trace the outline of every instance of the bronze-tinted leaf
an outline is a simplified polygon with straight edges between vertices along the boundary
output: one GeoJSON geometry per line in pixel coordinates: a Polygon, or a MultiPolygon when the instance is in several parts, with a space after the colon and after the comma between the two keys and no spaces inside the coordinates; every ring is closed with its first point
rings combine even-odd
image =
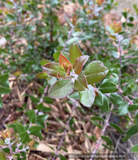
{"type": "Polygon", "coordinates": [[[49,63],[43,66],[42,67],[45,72],[50,75],[54,77],[57,77],[59,75],[64,77],[65,75],[66,77],[66,71],[65,73],[64,69],[62,69],[58,63],[49,63]]]}
{"type": "Polygon", "coordinates": [[[65,68],[63,69],[67,72],[68,67],[73,65],[71,65],[71,64],[66,57],[61,54],[60,53],[59,59],[59,63],[62,68],[65,68]]]}
{"type": "Polygon", "coordinates": [[[75,73],[79,75],[81,73],[82,69],[82,68],[87,61],[89,57],[90,56],[85,55],[83,56],[81,56],[75,59],[75,61],[73,65],[73,70],[74,68],[75,73]]]}
{"type": "Polygon", "coordinates": [[[44,72],[41,72],[37,74],[36,73],[36,77],[42,79],[46,79],[47,77],[47,73],[43,71],[44,72]]]}
{"type": "Polygon", "coordinates": [[[85,76],[81,75],[80,74],[76,80],[75,79],[74,85],[75,89],[79,91],[83,91],[87,88],[88,89],[86,77],[85,79],[85,76]]]}
{"type": "Polygon", "coordinates": [[[108,70],[101,61],[94,61],[92,62],[86,67],[84,71],[88,84],[92,84],[102,80],[106,75],[108,72],[108,70]]]}

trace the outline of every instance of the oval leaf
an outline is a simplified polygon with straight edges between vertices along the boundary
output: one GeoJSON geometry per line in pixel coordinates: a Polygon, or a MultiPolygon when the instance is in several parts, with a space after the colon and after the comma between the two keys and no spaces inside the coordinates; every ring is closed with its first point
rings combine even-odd
{"type": "Polygon", "coordinates": [[[7,94],[11,92],[11,90],[9,88],[1,86],[0,89],[0,94],[7,94]]]}
{"type": "Polygon", "coordinates": [[[111,145],[109,146],[113,145],[113,143],[109,137],[105,136],[101,136],[101,139],[105,141],[106,141],[107,145],[111,145]]]}
{"type": "Polygon", "coordinates": [[[94,88],[90,85],[88,85],[89,89],[87,89],[84,91],[79,92],[80,101],[83,105],[87,107],[91,107],[95,99],[95,93],[94,88]]]}
{"type": "Polygon", "coordinates": [[[131,150],[133,152],[138,152],[138,145],[136,145],[132,147],[131,150]]]}
{"type": "Polygon", "coordinates": [[[106,81],[106,82],[101,84],[99,88],[99,90],[103,93],[110,93],[114,92],[118,90],[116,84],[112,82],[108,81],[106,81]]]}
{"type": "Polygon", "coordinates": [[[42,59],[40,63],[41,65],[42,66],[43,66],[48,63],[50,63],[47,59],[43,59],[43,61],[42,59]]]}
{"type": "Polygon", "coordinates": [[[64,70],[62,69],[58,63],[49,63],[43,66],[42,67],[45,72],[50,75],[54,77],[63,76],[63,78],[66,74],[64,70]]]}
{"type": "Polygon", "coordinates": [[[61,53],[66,59],[70,61],[69,53],[62,51],[61,53]]]}
{"type": "Polygon", "coordinates": [[[83,56],[81,56],[75,59],[75,61],[73,65],[73,70],[74,68],[75,73],[79,75],[81,73],[82,69],[82,68],[87,61],[89,57],[90,56],[85,55],[83,56]]]}
{"type": "Polygon", "coordinates": [[[61,98],[65,97],[71,93],[73,92],[73,82],[72,84],[71,80],[65,79],[67,80],[60,80],[58,81],[50,87],[49,92],[49,97],[54,98],[61,98]]]}
{"type": "Polygon", "coordinates": [[[124,131],[117,125],[113,123],[109,123],[111,124],[109,125],[116,129],[119,133],[124,134],[124,131]]]}
{"type": "Polygon", "coordinates": [[[108,73],[108,69],[104,66],[103,67],[103,63],[99,61],[94,61],[92,62],[86,67],[84,72],[88,83],[89,84],[95,83],[102,80],[106,75],[108,73]]]}
{"type": "Polygon", "coordinates": [[[6,157],[4,152],[0,149],[0,159],[2,160],[6,160],[6,157]]]}
{"type": "Polygon", "coordinates": [[[47,72],[46,74],[43,70],[43,72],[41,72],[37,74],[36,73],[36,77],[42,79],[46,79],[47,77],[47,72]]]}
{"type": "Polygon", "coordinates": [[[138,127],[136,123],[135,125],[131,126],[129,130],[128,130],[126,134],[131,136],[137,133],[138,131],[138,127]]]}
{"type": "Polygon", "coordinates": [[[70,48],[69,54],[70,58],[70,61],[73,65],[74,63],[76,58],[80,57],[81,55],[82,57],[82,53],[78,46],[75,44],[73,44],[70,48]]]}
{"type": "Polygon", "coordinates": [[[86,80],[85,76],[81,75],[80,74],[76,80],[75,79],[74,85],[75,89],[79,91],[83,91],[87,88],[88,88],[87,84],[87,80],[86,80]]]}
{"type": "Polygon", "coordinates": [[[112,93],[110,94],[110,98],[111,102],[115,105],[118,105],[122,103],[123,101],[122,97],[118,94],[114,93],[112,93]]]}

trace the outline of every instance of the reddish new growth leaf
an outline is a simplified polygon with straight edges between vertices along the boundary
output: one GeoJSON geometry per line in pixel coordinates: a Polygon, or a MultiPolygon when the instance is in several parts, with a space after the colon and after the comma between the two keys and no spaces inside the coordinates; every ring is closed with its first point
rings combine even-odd
{"type": "Polygon", "coordinates": [[[73,65],[74,72],[78,75],[81,73],[82,69],[82,68],[87,61],[89,57],[90,56],[85,55],[83,56],[81,56],[75,59],[75,63],[73,65]]]}
{"type": "Polygon", "coordinates": [[[72,70],[72,65],[71,64],[66,57],[61,54],[60,54],[59,58],[59,62],[60,66],[64,69],[67,74],[68,77],[70,74],[71,68],[72,70]]]}
{"type": "Polygon", "coordinates": [[[116,22],[116,20],[114,20],[112,24],[110,23],[108,23],[110,27],[114,30],[115,33],[120,33],[122,29],[122,22],[120,21],[121,22],[116,22]]]}
{"type": "Polygon", "coordinates": [[[58,63],[49,63],[43,66],[42,67],[45,72],[50,75],[54,77],[60,77],[64,78],[64,76],[66,76],[64,69],[62,69],[58,63]]]}

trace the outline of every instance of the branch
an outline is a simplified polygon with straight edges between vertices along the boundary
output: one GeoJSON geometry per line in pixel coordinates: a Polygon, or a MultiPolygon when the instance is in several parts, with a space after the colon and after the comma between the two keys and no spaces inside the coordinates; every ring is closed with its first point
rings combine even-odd
{"type": "MultiPolygon", "coordinates": [[[[109,121],[111,116],[111,112],[113,108],[113,106],[112,104],[111,111],[109,113],[107,120],[106,118],[104,129],[103,127],[102,132],[101,136],[102,136],[105,134],[106,129],[109,124],[109,121]]],[[[91,159],[89,160],[92,160],[93,159],[95,155],[97,150],[99,147],[101,143],[101,139],[102,140],[100,136],[100,139],[98,140],[94,150],[91,156],[91,159]]]]}
{"type": "Polygon", "coordinates": [[[122,49],[121,45],[120,36],[118,34],[118,39],[119,51],[120,55],[119,60],[120,60],[120,64],[119,77],[119,84],[118,85],[120,89],[121,83],[121,72],[122,58],[122,49]]]}
{"type": "Polygon", "coordinates": [[[66,127],[64,131],[63,135],[60,140],[59,144],[56,151],[55,150],[55,155],[52,160],[56,160],[55,159],[58,154],[59,149],[60,150],[62,144],[67,133],[68,127],[69,129],[69,124],[74,111],[77,105],[76,106],[77,101],[75,100],[73,104],[73,106],[71,112],[71,113],[67,122],[66,127]]]}
{"type": "Polygon", "coordinates": [[[74,31],[74,27],[71,23],[71,30],[69,32],[68,38],[66,42],[62,51],[64,51],[65,50],[69,40],[71,36],[73,31],[74,31]]]}

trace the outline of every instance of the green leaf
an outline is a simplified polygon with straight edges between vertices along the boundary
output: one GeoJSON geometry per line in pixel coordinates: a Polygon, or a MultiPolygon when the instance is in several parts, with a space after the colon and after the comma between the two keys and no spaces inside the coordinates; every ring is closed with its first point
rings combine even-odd
{"type": "Polygon", "coordinates": [[[109,125],[116,129],[119,133],[124,134],[124,131],[117,125],[113,123],[109,123],[111,124],[109,125]]]}
{"type": "Polygon", "coordinates": [[[69,98],[78,99],[79,99],[79,93],[77,92],[72,93],[69,97],[69,98]]]}
{"type": "Polygon", "coordinates": [[[53,109],[47,107],[43,107],[42,110],[44,112],[49,112],[53,109]]]}
{"type": "Polygon", "coordinates": [[[88,87],[89,89],[84,90],[86,91],[80,91],[79,93],[80,101],[83,105],[87,107],[91,107],[95,99],[95,93],[94,88],[90,85],[88,85],[88,87]]]}
{"type": "Polygon", "coordinates": [[[28,142],[30,138],[29,139],[29,135],[26,130],[25,132],[23,132],[19,135],[21,139],[21,142],[24,143],[28,142]]]}
{"type": "Polygon", "coordinates": [[[46,96],[43,98],[43,101],[49,104],[53,103],[55,101],[51,98],[46,96]]]}
{"type": "Polygon", "coordinates": [[[123,142],[127,140],[132,136],[130,135],[126,135],[122,140],[123,142]]]}
{"type": "Polygon", "coordinates": [[[67,160],[63,155],[59,155],[60,159],[61,160],[67,160]]]}
{"type": "Polygon", "coordinates": [[[107,145],[113,145],[113,143],[110,139],[109,137],[105,136],[101,136],[101,139],[105,141],[106,141],[107,145]]]}
{"type": "Polygon", "coordinates": [[[65,97],[71,93],[73,92],[73,87],[74,87],[72,82],[70,82],[72,81],[67,79],[65,80],[61,80],[63,79],[59,80],[54,84],[50,87],[48,95],[50,96],[48,97],[55,98],[61,98],[65,97]]]}
{"type": "Polygon", "coordinates": [[[4,83],[8,80],[9,76],[8,74],[3,74],[5,75],[0,75],[0,84],[4,83]]]}
{"type": "Polygon", "coordinates": [[[47,59],[43,59],[42,61],[41,59],[40,65],[43,66],[48,63],[50,63],[47,59]]]}
{"type": "Polygon", "coordinates": [[[127,12],[122,12],[123,15],[126,20],[127,18],[127,12]]]}
{"type": "Polygon", "coordinates": [[[79,75],[81,73],[82,69],[82,68],[85,64],[87,61],[89,57],[90,56],[85,55],[83,56],[81,56],[75,59],[75,61],[73,65],[74,72],[79,75]]]}
{"type": "Polygon", "coordinates": [[[13,9],[14,7],[14,3],[12,1],[8,0],[7,0],[5,4],[6,8],[13,9]]]}
{"type": "Polygon", "coordinates": [[[133,111],[138,110],[138,105],[134,105],[136,104],[133,105],[129,105],[128,109],[129,111],[133,111]]]}
{"type": "Polygon", "coordinates": [[[82,7],[84,4],[83,0],[78,0],[78,2],[82,7]]]}
{"type": "Polygon", "coordinates": [[[30,134],[35,135],[36,135],[37,132],[41,131],[42,127],[43,126],[31,126],[29,129],[30,134]]]}
{"type": "Polygon", "coordinates": [[[43,66],[42,67],[45,72],[50,75],[54,77],[63,76],[63,77],[66,76],[66,71],[65,73],[64,69],[62,69],[58,63],[49,63],[43,66]]]}
{"type": "Polygon", "coordinates": [[[75,80],[74,84],[74,88],[79,91],[83,91],[87,88],[88,88],[87,84],[87,80],[86,80],[85,76],[81,75],[80,74],[76,80],[75,80]]]}
{"type": "Polygon", "coordinates": [[[77,45],[78,44],[73,44],[70,48],[69,55],[70,57],[70,61],[73,65],[76,59],[77,58],[81,56],[82,56],[82,52],[81,51],[77,45]]]}
{"type": "Polygon", "coordinates": [[[39,72],[41,73],[36,74],[36,77],[42,79],[46,79],[47,77],[47,73],[43,72],[39,72]]]}
{"type": "Polygon", "coordinates": [[[138,145],[136,145],[132,147],[131,150],[133,152],[138,152],[138,145]]]}
{"type": "Polygon", "coordinates": [[[30,123],[35,123],[36,117],[36,115],[35,110],[29,110],[25,113],[29,118],[30,123]]]}
{"type": "Polygon", "coordinates": [[[110,150],[114,151],[116,149],[106,146],[108,145],[102,144],[104,147],[110,150]]]}
{"type": "Polygon", "coordinates": [[[128,130],[126,134],[131,136],[137,133],[138,131],[138,125],[136,124],[132,126],[131,126],[129,130],[128,130]]]}
{"type": "Polygon", "coordinates": [[[138,113],[135,118],[136,120],[136,124],[138,127],[138,113]]]}
{"type": "Polygon", "coordinates": [[[91,138],[95,143],[97,141],[95,135],[92,135],[91,138]]]}
{"type": "Polygon", "coordinates": [[[58,61],[60,53],[61,52],[55,52],[53,55],[54,60],[57,61],[58,61]]]}
{"type": "Polygon", "coordinates": [[[128,113],[128,103],[127,102],[123,102],[122,105],[121,103],[118,109],[119,116],[120,115],[124,115],[128,113]]]}
{"type": "Polygon", "coordinates": [[[114,92],[118,90],[116,84],[112,82],[108,81],[106,81],[106,82],[101,84],[99,88],[99,90],[103,93],[110,93],[114,92]]]}
{"type": "Polygon", "coordinates": [[[0,149],[0,159],[2,160],[6,160],[6,157],[4,152],[0,149]]]}
{"type": "Polygon", "coordinates": [[[133,7],[136,13],[138,13],[138,9],[136,5],[134,3],[133,7]]]}
{"type": "Polygon", "coordinates": [[[78,37],[74,37],[70,39],[69,38],[68,45],[70,45],[74,43],[79,41],[81,39],[78,37]]]}
{"type": "Polygon", "coordinates": [[[103,63],[100,61],[94,61],[92,62],[86,67],[84,71],[88,84],[92,84],[102,80],[106,75],[108,73],[108,69],[104,66],[103,67],[103,63]]]}
{"type": "Polygon", "coordinates": [[[7,21],[10,22],[15,21],[15,16],[12,14],[7,14],[6,18],[7,16],[7,21]]]}
{"type": "Polygon", "coordinates": [[[62,38],[60,36],[58,39],[59,44],[64,47],[65,44],[62,38]]]}
{"type": "Polygon", "coordinates": [[[114,93],[112,93],[110,94],[110,98],[111,102],[115,105],[118,105],[122,103],[123,101],[122,97],[118,94],[114,93]]]}
{"type": "Polygon", "coordinates": [[[94,116],[90,118],[93,120],[104,121],[104,119],[98,116],[94,116]]]}
{"type": "Polygon", "coordinates": [[[99,91],[98,92],[98,96],[96,96],[94,104],[96,104],[102,111],[103,112],[107,112],[109,109],[109,101],[107,97],[99,91]]]}
{"type": "Polygon", "coordinates": [[[20,134],[26,131],[25,127],[20,123],[17,122],[16,125],[16,129],[18,132],[20,134]]]}
{"type": "Polygon", "coordinates": [[[114,40],[116,40],[116,37],[112,35],[109,35],[110,38],[114,40]]]}
{"type": "Polygon", "coordinates": [[[39,103],[39,99],[33,96],[34,95],[29,95],[32,102],[36,104],[39,103]]]}
{"type": "Polygon", "coordinates": [[[98,122],[91,120],[90,120],[93,124],[97,126],[101,129],[102,129],[102,127],[98,122]]]}
{"type": "Polygon", "coordinates": [[[84,134],[85,136],[90,139],[96,142],[96,139],[94,135],[90,137],[91,136],[88,136],[85,132],[84,134]]]}
{"type": "Polygon", "coordinates": [[[3,108],[3,103],[0,95],[0,108],[3,108]]]}
{"type": "Polygon", "coordinates": [[[36,119],[36,120],[37,125],[41,125],[44,129],[45,125],[44,123],[48,117],[48,115],[38,115],[36,119]]]}
{"type": "Polygon", "coordinates": [[[44,103],[41,103],[36,106],[36,107],[39,111],[44,107],[43,104],[44,103]]]}
{"type": "Polygon", "coordinates": [[[0,89],[0,94],[7,94],[11,92],[11,90],[9,88],[1,86],[0,89]]]}

